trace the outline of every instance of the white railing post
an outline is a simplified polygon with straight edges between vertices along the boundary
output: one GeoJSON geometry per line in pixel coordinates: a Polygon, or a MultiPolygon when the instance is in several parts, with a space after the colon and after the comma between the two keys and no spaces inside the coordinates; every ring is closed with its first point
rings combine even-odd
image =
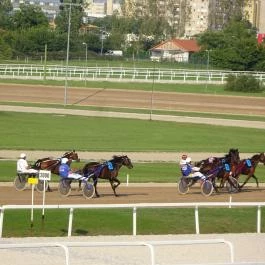
{"type": "Polygon", "coordinates": [[[74,209],[72,208],[70,208],[69,216],[68,231],[68,237],[71,237],[72,229],[73,217],[73,213],[74,209]]]}
{"type": "Polygon", "coordinates": [[[261,233],[261,207],[262,206],[258,205],[257,210],[257,233],[261,233]]]}
{"type": "Polygon", "coordinates": [[[2,238],[3,225],[4,213],[4,208],[0,208],[0,238],[2,238]]]}
{"type": "Polygon", "coordinates": [[[199,221],[198,204],[197,206],[196,204],[195,211],[195,222],[196,234],[200,234],[199,221]]]}
{"type": "Polygon", "coordinates": [[[133,236],[136,236],[137,234],[137,208],[135,207],[133,207],[133,236]]]}

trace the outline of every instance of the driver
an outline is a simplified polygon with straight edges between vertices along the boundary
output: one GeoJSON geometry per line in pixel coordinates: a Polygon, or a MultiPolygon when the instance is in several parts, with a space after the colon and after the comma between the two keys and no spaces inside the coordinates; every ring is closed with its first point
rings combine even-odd
{"type": "Polygon", "coordinates": [[[26,159],[26,154],[21,152],[20,157],[17,162],[17,173],[28,174],[36,175],[38,172],[37,170],[30,168],[26,159]]]}
{"type": "Polygon", "coordinates": [[[79,179],[83,177],[83,176],[77,173],[72,171],[70,167],[67,163],[69,161],[68,158],[62,158],[61,160],[61,164],[59,168],[59,173],[60,177],[64,178],[68,178],[79,179]]]}
{"type": "Polygon", "coordinates": [[[202,179],[200,180],[205,180],[206,178],[199,170],[201,169],[198,167],[192,166],[191,163],[191,158],[186,155],[182,155],[182,157],[180,161],[180,166],[182,174],[185,177],[189,177],[193,178],[197,180],[202,179]]]}

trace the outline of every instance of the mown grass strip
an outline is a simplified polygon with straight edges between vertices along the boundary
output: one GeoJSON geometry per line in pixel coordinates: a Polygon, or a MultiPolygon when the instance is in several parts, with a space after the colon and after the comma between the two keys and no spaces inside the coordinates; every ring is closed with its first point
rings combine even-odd
{"type": "MultiPolygon", "coordinates": [[[[63,236],[67,236],[68,222],[68,210],[46,210],[44,221],[42,218],[41,210],[34,210],[34,216],[33,227],[31,226],[30,217],[30,210],[6,210],[4,220],[3,237],[27,237],[44,236],[48,237],[63,236]]],[[[131,209],[90,209],[88,210],[80,209],[74,211],[74,218],[72,234],[74,236],[120,235],[132,235],[132,213],[131,209]]],[[[159,209],[142,209],[138,210],[137,225],[137,234],[141,235],[182,234],[195,234],[194,209],[187,209],[183,208],[169,209],[157,208],[159,209]]],[[[200,233],[204,234],[217,233],[254,233],[257,231],[256,222],[256,217],[257,211],[255,207],[247,208],[235,208],[203,208],[199,209],[200,219],[200,233]]],[[[261,232],[265,233],[265,222],[261,223],[261,232]]],[[[265,209],[261,208],[262,215],[265,214],[265,209]]]]}
{"type": "Polygon", "coordinates": [[[131,151],[149,151],[182,152],[215,152],[226,153],[231,147],[239,148],[240,152],[247,152],[254,153],[264,151],[264,130],[258,129],[195,124],[176,123],[168,122],[114,118],[90,117],[66,115],[38,114],[28,113],[2,112],[0,114],[0,149],[27,150],[62,150],[62,151],[75,149],[81,151],[110,151],[114,153],[121,152],[125,153],[131,151]]]}

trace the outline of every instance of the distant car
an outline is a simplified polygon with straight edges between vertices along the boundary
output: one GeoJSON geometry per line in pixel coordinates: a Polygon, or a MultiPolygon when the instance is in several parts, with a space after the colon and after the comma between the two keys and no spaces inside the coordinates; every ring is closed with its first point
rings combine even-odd
{"type": "Polygon", "coordinates": [[[123,51],[121,50],[110,50],[106,52],[105,55],[108,56],[123,56],[123,51]]]}

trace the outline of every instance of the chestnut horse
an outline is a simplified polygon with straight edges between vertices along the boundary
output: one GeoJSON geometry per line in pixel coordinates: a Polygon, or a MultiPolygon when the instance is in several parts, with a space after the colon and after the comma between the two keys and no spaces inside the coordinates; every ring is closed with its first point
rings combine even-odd
{"type": "Polygon", "coordinates": [[[262,153],[256,154],[251,157],[251,158],[240,160],[240,161],[237,165],[233,174],[233,176],[237,179],[239,179],[240,175],[247,175],[246,179],[245,180],[241,186],[240,184],[240,188],[241,190],[244,186],[249,180],[252,176],[255,179],[257,187],[259,187],[259,183],[257,178],[254,173],[259,162],[263,163],[265,166],[265,157],[264,152],[262,153]]]}
{"type": "Polygon", "coordinates": [[[100,178],[109,180],[110,183],[115,196],[118,196],[116,192],[116,188],[120,185],[120,182],[118,178],[119,171],[122,166],[125,166],[130,169],[134,167],[131,161],[128,157],[127,155],[118,156],[114,155],[112,159],[103,163],[92,162],[85,164],[85,165],[82,170],[82,174],[85,176],[92,178],[94,183],[95,191],[96,196],[99,197],[100,196],[97,191],[97,187],[98,179],[100,178]]]}

